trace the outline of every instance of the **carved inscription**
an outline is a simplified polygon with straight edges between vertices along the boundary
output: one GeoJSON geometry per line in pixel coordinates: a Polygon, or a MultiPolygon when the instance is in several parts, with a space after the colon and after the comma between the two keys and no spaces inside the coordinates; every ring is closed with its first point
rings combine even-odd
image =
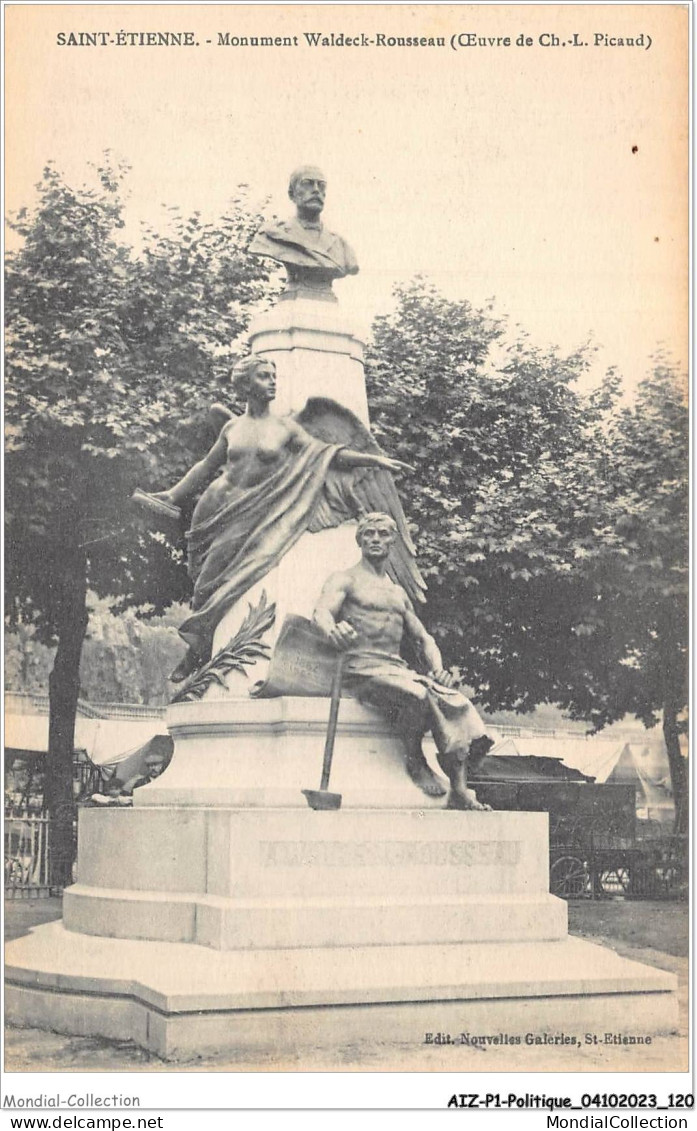
{"type": "Polygon", "coordinates": [[[297,615],[290,615],[285,618],[272,656],[266,682],[255,690],[254,696],[264,698],[283,695],[328,696],[331,691],[332,678],[336,669],[337,651],[321,634],[311,622],[297,615]]]}
{"type": "Polygon", "coordinates": [[[310,867],[315,866],[336,867],[469,866],[492,866],[515,865],[520,859],[520,842],[514,841],[445,841],[266,841],[260,843],[262,865],[273,867],[310,867]]]}

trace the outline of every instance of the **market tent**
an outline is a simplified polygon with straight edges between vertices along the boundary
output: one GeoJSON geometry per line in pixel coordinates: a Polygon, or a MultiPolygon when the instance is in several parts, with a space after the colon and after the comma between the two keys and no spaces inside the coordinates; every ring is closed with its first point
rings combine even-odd
{"type": "Polygon", "coordinates": [[[76,726],[75,746],[84,749],[88,757],[93,764],[100,767],[113,764],[118,764],[157,734],[169,736],[162,718],[145,718],[138,719],[78,719],[76,726]]]}
{"type": "MultiPolygon", "coordinates": [[[[77,716],[76,721],[74,746],[77,754],[81,754],[100,770],[113,771],[104,775],[123,782],[134,776],[145,763],[147,754],[156,752],[167,758],[171,756],[172,740],[161,717],[146,716],[134,719],[77,716]],[[149,746],[153,740],[157,740],[157,745],[149,746]]],[[[8,765],[12,765],[13,756],[42,758],[48,750],[49,718],[44,714],[9,713],[5,714],[5,746],[8,757],[8,765]]]]}
{"type": "Polygon", "coordinates": [[[637,815],[644,818],[667,823],[674,822],[675,810],[670,779],[670,772],[666,754],[663,759],[658,756],[655,749],[635,743],[626,743],[616,764],[608,778],[608,782],[625,784],[630,783],[634,784],[637,792],[637,815]]]}
{"type": "MultiPolygon", "coordinates": [[[[76,721],[74,746],[76,750],[84,750],[91,761],[98,766],[117,762],[156,735],[168,733],[163,719],[156,717],[144,717],[136,719],[119,719],[78,717],[76,721]]],[[[47,753],[49,720],[47,715],[14,714],[6,713],[5,718],[5,745],[8,750],[47,753]]]]}
{"type": "Polygon", "coordinates": [[[493,752],[509,755],[545,757],[561,761],[563,765],[595,779],[599,783],[606,782],[622,752],[625,740],[570,735],[540,736],[530,734],[504,738],[495,748],[493,752]]]}
{"type": "Polygon", "coordinates": [[[503,738],[495,747],[492,753],[510,758],[518,757],[523,760],[533,756],[560,761],[565,767],[576,770],[602,784],[615,785],[633,785],[635,789],[637,816],[668,823],[674,819],[674,807],[670,785],[670,771],[666,752],[660,741],[644,743],[627,742],[625,738],[617,739],[598,736],[579,737],[562,735],[550,736],[521,735],[503,738]]]}
{"type": "Polygon", "coordinates": [[[37,715],[11,714],[6,712],[4,723],[4,743],[7,754],[14,753],[41,755],[45,754],[48,748],[48,717],[37,715]]]}
{"type": "Polygon", "coordinates": [[[477,781],[530,782],[586,781],[593,780],[581,772],[564,765],[561,759],[544,756],[524,755],[510,751],[504,743],[496,746],[477,768],[476,777],[477,781]]]}
{"type": "Polygon", "coordinates": [[[169,733],[155,734],[144,743],[124,751],[106,761],[91,760],[102,772],[111,781],[124,784],[148,773],[149,764],[152,759],[160,759],[164,768],[168,763],[173,753],[173,741],[169,733]]]}

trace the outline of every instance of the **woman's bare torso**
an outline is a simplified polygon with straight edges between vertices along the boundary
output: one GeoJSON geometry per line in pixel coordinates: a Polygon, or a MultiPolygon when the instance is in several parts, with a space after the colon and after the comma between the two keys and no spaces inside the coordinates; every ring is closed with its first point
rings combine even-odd
{"type": "Polygon", "coordinates": [[[245,416],[226,425],[225,438],[227,442],[227,458],[222,471],[239,489],[246,489],[264,481],[274,472],[279,464],[287,458],[289,448],[293,447],[296,436],[291,427],[281,418],[269,416],[261,419],[245,416]]]}
{"type": "Polygon", "coordinates": [[[269,416],[259,419],[244,415],[225,426],[223,435],[227,445],[226,459],[217,475],[201,497],[196,508],[195,521],[199,522],[216,512],[235,495],[261,484],[272,476],[287,459],[291,451],[299,445],[299,438],[292,426],[281,418],[269,416]]]}

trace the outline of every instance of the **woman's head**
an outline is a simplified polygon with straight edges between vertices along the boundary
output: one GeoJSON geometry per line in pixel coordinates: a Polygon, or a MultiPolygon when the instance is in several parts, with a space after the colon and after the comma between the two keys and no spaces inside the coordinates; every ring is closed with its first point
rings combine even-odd
{"type": "Polygon", "coordinates": [[[274,363],[256,355],[249,355],[237,363],[232,369],[232,384],[235,395],[242,400],[247,400],[251,390],[253,380],[258,372],[272,372],[275,379],[275,367],[274,363]]]}

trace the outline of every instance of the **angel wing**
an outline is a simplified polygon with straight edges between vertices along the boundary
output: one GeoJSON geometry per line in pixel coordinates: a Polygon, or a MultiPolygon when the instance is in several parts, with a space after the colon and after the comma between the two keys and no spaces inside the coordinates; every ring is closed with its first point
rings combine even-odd
{"type": "Polygon", "coordinates": [[[216,432],[220,431],[222,427],[237,415],[240,415],[226,405],[215,401],[210,407],[208,411],[208,420],[210,425],[216,432]]]}
{"type": "MultiPolygon", "coordinates": [[[[323,492],[308,527],[309,532],[337,526],[349,519],[373,512],[387,513],[395,520],[399,535],[393,546],[387,571],[394,581],[403,587],[413,602],[423,602],[426,585],[415,561],[415,550],[392,475],[386,469],[367,467],[349,470],[330,469],[323,492]]],[[[326,443],[336,443],[360,452],[384,454],[369,430],[354,413],[330,398],[312,397],[294,419],[310,434],[326,443]]]]}

